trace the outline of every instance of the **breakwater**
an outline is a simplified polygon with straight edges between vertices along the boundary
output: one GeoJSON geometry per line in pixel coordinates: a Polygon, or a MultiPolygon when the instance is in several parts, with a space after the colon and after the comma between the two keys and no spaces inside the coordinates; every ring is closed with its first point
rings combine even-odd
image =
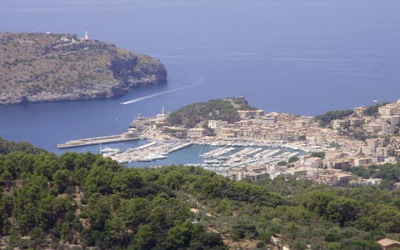
{"type": "Polygon", "coordinates": [[[139,139],[139,137],[130,137],[125,134],[120,134],[122,135],[116,135],[106,136],[100,137],[88,138],[73,140],[67,142],[63,144],[57,144],[57,148],[61,149],[85,146],[93,145],[110,143],[121,142],[130,141],[139,139]]]}

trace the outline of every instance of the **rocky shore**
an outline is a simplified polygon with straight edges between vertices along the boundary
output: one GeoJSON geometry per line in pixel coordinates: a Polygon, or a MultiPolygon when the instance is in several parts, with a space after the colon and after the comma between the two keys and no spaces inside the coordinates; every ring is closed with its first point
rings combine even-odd
{"type": "Polygon", "coordinates": [[[159,60],[146,55],[135,54],[118,48],[112,44],[89,39],[79,38],[75,35],[35,33],[2,33],[0,37],[0,105],[56,101],[84,100],[116,97],[132,91],[134,88],[167,83],[167,72],[164,66],[159,60]]]}

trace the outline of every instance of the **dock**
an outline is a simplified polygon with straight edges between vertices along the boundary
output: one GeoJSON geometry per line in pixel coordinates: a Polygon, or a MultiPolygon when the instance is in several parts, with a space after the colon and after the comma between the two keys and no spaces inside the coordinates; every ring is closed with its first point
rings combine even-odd
{"type": "Polygon", "coordinates": [[[74,140],[69,141],[63,144],[57,144],[57,148],[61,149],[77,147],[93,145],[109,143],[122,142],[135,140],[139,140],[141,138],[137,137],[130,137],[125,135],[127,134],[122,134],[120,135],[115,135],[99,137],[89,138],[74,140]]]}
{"type": "Polygon", "coordinates": [[[167,158],[168,154],[192,145],[192,142],[184,140],[178,140],[176,141],[159,141],[149,142],[149,143],[137,148],[127,150],[123,152],[114,154],[109,156],[111,158],[121,163],[142,162],[154,161],[154,160],[167,158]]]}

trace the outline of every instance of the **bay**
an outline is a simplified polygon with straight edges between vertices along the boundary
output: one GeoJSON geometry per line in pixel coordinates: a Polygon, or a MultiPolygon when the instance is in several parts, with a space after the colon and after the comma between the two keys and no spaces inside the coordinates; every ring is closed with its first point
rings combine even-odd
{"type": "MultiPolygon", "coordinates": [[[[0,32],[36,32],[73,33],[82,36],[87,29],[91,38],[111,42],[120,47],[159,58],[166,65],[169,75],[167,85],[139,89],[121,98],[104,100],[33,104],[0,107],[0,136],[10,140],[28,141],[37,146],[59,153],[54,145],[73,139],[121,133],[127,129],[130,121],[139,113],[145,116],[156,115],[164,106],[168,112],[193,102],[235,96],[245,96],[251,104],[267,111],[287,112],[299,114],[314,115],[333,109],[348,109],[356,106],[372,104],[372,100],[391,101],[400,98],[400,36],[398,11],[400,2],[392,0],[270,0],[173,0],[169,1],[147,0],[120,0],[114,1],[92,0],[35,0],[1,0],[0,5],[0,32]],[[132,100],[136,101],[125,106],[120,103],[132,100]]],[[[96,147],[86,149],[96,151],[96,147]]]]}

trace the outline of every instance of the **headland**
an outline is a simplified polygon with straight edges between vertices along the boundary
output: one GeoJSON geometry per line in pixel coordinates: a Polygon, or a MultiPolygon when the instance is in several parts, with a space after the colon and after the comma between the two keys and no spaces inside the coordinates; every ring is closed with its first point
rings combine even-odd
{"type": "Polygon", "coordinates": [[[159,60],[146,55],[137,54],[118,48],[112,44],[90,39],[87,35],[81,39],[77,35],[44,33],[0,33],[0,42],[1,59],[0,68],[0,104],[4,105],[39,102],[81,100],[118,97],[133,90],[134,88],[167,83],[167,72],[164,66],[159,60]]]}

